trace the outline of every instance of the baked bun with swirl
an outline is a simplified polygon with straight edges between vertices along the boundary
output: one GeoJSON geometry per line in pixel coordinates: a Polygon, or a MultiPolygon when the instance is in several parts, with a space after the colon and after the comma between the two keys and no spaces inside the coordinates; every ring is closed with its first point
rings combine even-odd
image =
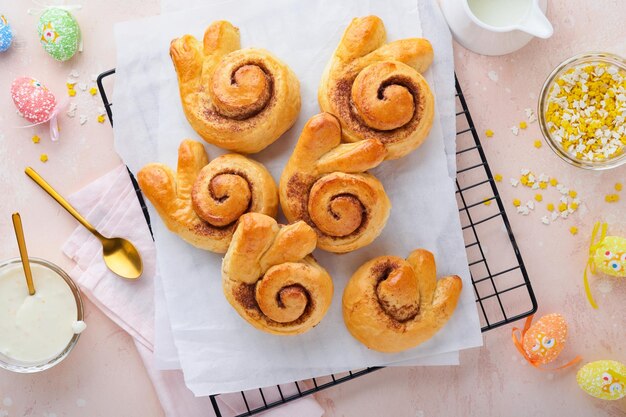
{"type": "Polygon", "coordinates": [[[391,204],[380,181],[365,171],[378,165],[384,160],[386,152],[382,143],[376,139],[363,140],[357,143],[341,143],[341,128],[337,119],[327,112],[312,117],[306,124],[291,156],[281,176],[279,190],[282,209],[289,222],[303,220],[318,233],[318,247],[329,252],[342,253],[353,251],[369,244],[380,234],[386,223],[390,210],[391,204]]]}
{"type": "Polygon", "coordinates": [[[365,139],[378,139],[387,147],[387,159],[396,159],[406,155],[421,145],[429,133],[434,118],[434,98],[426,81],[422,75],[433,61],[433,48],[426,39],[412,38],[386,43],[386,33],[382,20],[374,16],[353,19],[346,30],[323,75],[318,92],[318,98],[321,109],[338,117],[342,126],[344,139],[350,143],[365,139]]]}
{"type": "Polygon", "coordinates": [[[257,213],[247,213],[240,218],[230,246],[223,260],[222,269],[223,290],[228,301],[242,317],[256,328],[269,333],[280,335],[293,335],[306,332],[319,323],[326,313],[331,303],[333,294],[333,285],[331,277],[309,254],[316,248],[316,234],[307,224],[301,221],[285,226],[278,225],[272,217],[257,213]]]}
{"type": "Polygon", "coordinates": [[[139,185],[144,195],[150,200],[168,228],[189,243],[199,248],[219,253],[225,253],[231,240],[237,221],[241,215],[247,212],[257,212],[276,217],[278,206],[278,196],[276,184],[270,174],[262,164],[237,154],[225,154],[209,162],[204,146],[198,142],[190,140],[183,140],[179,147],[177,172],[175,174],[167,165],[156,163],[148,164],[139,171],[137,177],[139,185]]]}
{"type": "Polygon", "coordinates": [[[254,48],[241,49],[239,30],[227,21],[215,21],[206,29],[202,43],[189,34],[171,41],[170,54],[177,73],[181,100],[185,115],[195,131],[207,142],[231,151],[246,153],[259,152],[277,139],[294,124],[301,107],[299,81],[288,66],[266,50],[254,48]]]}
{"type": "Polygon", "coordinates": [[[425,249],[417,249],[411,253],[406,260],[393,256],[381,256],[367,262],[356,271],[348,283],[343,294],[343,313],[344,321],[351,334],[368,348],[383,352],[397,352],[412,348],[431,338],[448,322],[456,307],[462,288],[462,282],[459,276],[448,276],[437,280],[434,255],[425,249]]]}

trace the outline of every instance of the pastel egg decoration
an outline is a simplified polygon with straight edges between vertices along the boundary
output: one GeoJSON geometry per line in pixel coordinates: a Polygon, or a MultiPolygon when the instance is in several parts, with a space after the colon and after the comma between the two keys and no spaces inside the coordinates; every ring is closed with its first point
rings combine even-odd
{"type": "Polygon", "coordinates": [[[11,87],[11,96],[18,111],[25,119],[34,124],[42,123],[48,121],[52,116],[56,107],[56,100],[54,94],[45,86],[39,81],[30,77],[21,77],[14,80],[11,87]]]}
{"type": "Polygon", "coordinates": [[[531,362],[542,365],[547,364],[555,360],[560,354],[565,346],[568,330],[567,324],[564,318],[559,314],[549,314],[542,317],[527,330],[523,337],[522,343],[523,348],[531,362]]]}
{"type": "Polygon", "coordinates": [[[577,372],[577,381],[580,388],[590,395],[597,398],[605,400],[618,400],[626,396],[626,366],[619,362],[611,360],[600,360],[586,364],[577,372]]]}
{"type": "Polygon", "coordinates": [[[41,43],[45,51],[57,61],[66,61],[72,58],[80,48],[81,36],[80,28],[77,21],[69,11],[58,7],[51,7],[44,10],[40,17],[38,24],[38,31],[41,43]]]}
{"type": "Polygon", "coordinates": [[[594,274],[598,271],[610,276],[626,278],[626,238],[619,236],[607,236],[608,224],[599,222],[594,225],[591,240],[588,263],[583,275],[585,291],[588,299],[593,308],[598,308],[592,294],[587,275],[587,270],[594,274]]]}
{"type": "Polygon", "coordinates": [[[4,52],[10,48],[13,39],[13,35],[11,27],[8,22],[5,16],[0,13],[0,52],[4,52]]]}

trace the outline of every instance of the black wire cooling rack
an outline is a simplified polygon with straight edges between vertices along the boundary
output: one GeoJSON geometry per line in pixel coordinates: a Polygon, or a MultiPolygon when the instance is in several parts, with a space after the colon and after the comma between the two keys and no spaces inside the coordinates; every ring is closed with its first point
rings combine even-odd
{"type": "MultiPolygon", "coordinates": [[[[474,291],[476,296],[482,328],[484,332],[529,316],[537,310],[537,302],[523,261],[502,202],[459,83],[456,79],[457,165],[456,194],[474,291]],[[490,249],[499,249],[491,256],[490,249]]],[[[219,395],[210,396],[216,416],[221,417],[228,407],[228,414],[236,413],[237,417],[250,416],[375,371],[381,367],[371,367],[309,380],[228,394],[228,406],[218,399],[219,395]]],[[[115,73],[114,69],[100,74],[96,80],[110,123],[113,124],[112,103],[108,100],[103,81],[115,73]]],[[[142,195],[133,175],[129,172],[148,225],[150,225],[150,218],[142,195]]]]}

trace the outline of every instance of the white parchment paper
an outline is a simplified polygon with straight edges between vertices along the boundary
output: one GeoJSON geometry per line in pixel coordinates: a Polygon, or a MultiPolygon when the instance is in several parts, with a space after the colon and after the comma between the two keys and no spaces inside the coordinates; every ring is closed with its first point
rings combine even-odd
{"type": "MultiPolygon", "coordinates": [[[[389,221],[381,236],[370,246],[346,255],[337,255],[316,251],[315,256],[334,278],[335,294],[332,306],[322,323],[308,333],[294,337],[277,337],[255,330],[239,317],[222,296],[220,272],[221,256],[195,249],[168,231],[152,208],[150,212],[157,246],[158,262],[172,333],[188,386],[198,396],[282,383],[367,366],[389,364],[480,345],[482,341],[455,199],[453,180],[449,177],[450,143],[444,144],[442,127],[437,117],[430,136],[417,151],[401,160],[386,162],[373,172],[384,184],[393,206],[389,221]],[[359,265],[373,257],[385,254],[405,256],[416,247],[425,247],[435,253],[440,275],[455,273],[463,278],[465,286],[456,312],[444,329],[429,341],[414,349],[397,354],[384,354],[370,351],[353,339],[345,329],[341,315],[341,295],[346,282],[359,265]]],[[[323,70],[351,17],[376,14],[385,21],[389,40],[422,35],[416,1],[372,2],[354,0],[302,2],[295,0],[278,0],[267,2],[241,0],[220,2],[203,9],[189,10],[116,26],[118,70],[114,92],[116,147],[130,168],[135,172],[148,162],[159,161],[175,167],[178,145],[183,138],[200,139],[186,122],[179,99],[175,73],[168,54],[170,40],[188,32],[200,38],[206,26],[213,20],[228,19],[241,29],[242,46],[266,47],[290,65],[301,81],[302,110],[296,125],[272,146],[255,156],[278,179],[306,119],[319,112],[316,98],[317,88],[323,70]]],[[[224,152],[206,145],[211,159],[224,152]]],[[[427,77],[435,88],[430,72],[427,77]]]]}

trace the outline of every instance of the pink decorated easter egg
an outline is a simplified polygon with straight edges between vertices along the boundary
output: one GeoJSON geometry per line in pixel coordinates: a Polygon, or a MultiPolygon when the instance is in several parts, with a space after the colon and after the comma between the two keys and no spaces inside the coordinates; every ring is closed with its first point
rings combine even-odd
{"type": "Polygon", "coordinates": [[[56,99],[52,92],[36,79],[29,77],[20,77],[13,81],[11,88],[11,96],[20,114],[31,123],[40,123],[48,121],[51,117],[56,106],[56,99]]]}
{"type": "Polygon", "coordinates": [[[564,318],[559,314],[551,314],[544,316],[532,325],[524,335],[522,343],[525,351],[531,361],[537,364],[546,364],[555,360],[564,348],[567,336],[567,324],[564,318]]]}

